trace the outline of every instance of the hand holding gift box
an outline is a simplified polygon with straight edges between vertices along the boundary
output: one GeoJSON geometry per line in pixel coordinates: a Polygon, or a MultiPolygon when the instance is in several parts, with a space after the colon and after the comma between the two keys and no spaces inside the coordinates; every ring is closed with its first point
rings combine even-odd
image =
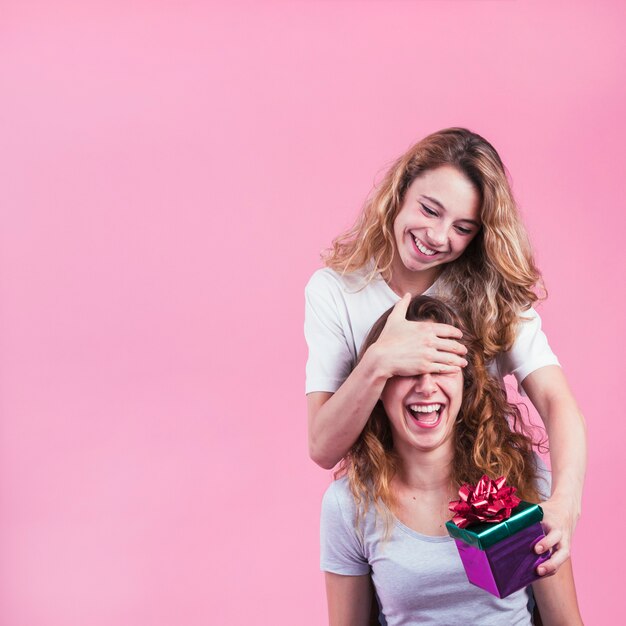
{"type": "Polygon", "coordinates": [[[550,557],[549,551],[537,556],[532,548],[545,536],[540,523],[543,513],[540,506],[522,501],[515,495],[516,488],[506,486],[505,476],[492,481],[485,474],[476,486],[464,485],[459,489],[460,500],[452,501],[449,508],[455,513],[453,520],[446,523],[448,533],[454,538],[469,581],[501,598],[505,597],[539,579],[535,569],[550,557]]]}

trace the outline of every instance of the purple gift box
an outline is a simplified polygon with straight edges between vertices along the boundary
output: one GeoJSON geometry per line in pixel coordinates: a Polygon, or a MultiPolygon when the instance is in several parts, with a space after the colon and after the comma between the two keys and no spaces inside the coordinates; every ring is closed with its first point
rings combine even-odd
{"type": "Polygon", "coordinates": [[[497,523],[476,523],[462,529],[451,521],[445,523],[449,534],[454,538],[469,581],[498,597],[503,598],[539,579],[535,568],[550,557],[549,550],[538,556],[534,551],[534,546],[545,536],[540,522],[543,517],[543,512],[540,506],[522,501],[512,512],[510,518],[497,523]]]}

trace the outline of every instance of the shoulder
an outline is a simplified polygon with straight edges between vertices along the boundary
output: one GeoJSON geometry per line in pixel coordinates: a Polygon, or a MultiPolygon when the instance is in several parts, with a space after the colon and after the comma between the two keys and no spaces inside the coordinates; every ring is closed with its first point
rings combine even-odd
{"type": "Polygon", "coordinates": [[[356,533],[357,524],[357,520],[362,520],[358,523],[363,524],[361,531],[367,534],[376,528],[376,510],[373,505],[369,506],[365,511],[360,511],[353,494],[350,488],[350,484],[347,476],[343,476],[332,483],[327,489],[323,497],[322,510],[322,517],[326,516],[333,520],[334,524],[341,525],[344,530],[351,534],[356,533]],[[363,517],[359,516],[363,513],[363,517]]]}
{"type": "Polygon", "coordinates": [[[537,335],[542,334],[542,321],[540,315],[532,306],[517,311],[515,330],[515,336],[514,345],[524,345],[532,341],[537,335]]]}
{"type": "Polygon", "coordinates": [[[527,307],[522,309],[518,311],[517,316],[518,324],[533,324],[537,325],[541,328],[541,318],[539,314],[533,306],[529,305],[527,307]]]}
{"type": "Polygon", "coordinates": [[[370,569],[364,546],[362,534],[357,530],[354,517],[355,503],[350,492],[347,478],[344,477],[333,482],[326,491],[323,498],[320,528],[320,545],[321,549],[320,560],[322,570],[338,574],[356,576],[368,574],[370,569]]]}
{"type": "Polygon", "coordinates": [[[513,374],[517,380],[519,385],[531,373],[542,367],[549,365],[559,365],[559,361],[550,346],[546,336],[542,329],[541,318],[534,308],[530,307],[518,312],[514,343],[508,351],[500,353],[496,358],[497,367],[501,376],[513,374]]]}
{"type": "MultiPolygon", "coordinates": [[[[341,353],[346,347],[350,354],[350,359],[342,361],[342,370],[339,374],[335,372],[332,378],[344,381],[353,367],[362,344],[373,324],[382,314],[396,303],[399,298],[390,288],[379,274],[372,274],[371,268],[365,267],[346,275],[328,268],[320,269],[313,274],[305,290],[305,333],[310,336],[309,348],[311,348],[316,329],[325,337],[334,336],[341,345],[341,353]]],[[[327,346],[320,346],[319,357],[326,363],[332,363],[335,356],[327,351],[327,346]]],[[[340,349],[335,344],[334,349],[340,349]]]]}
{"type": "Polygon", "coordinates": [[[368,268],[365,267],[350,273],[341,273],[329,267],[324,267],[315,271],[307,283],[305,290],[307,293],[312,292],[331,291],[348,293],[362,289],[368,285],[368,277],[369,273],[368,268]]]}
{"type": "Polygon", "coordinates": [[[532,369],[524,373],[527,374],[541,366],[554,364],[559,365],[558,360],[551,349],[547,338],[542,328],[542,321],[538,312],[533,307],[530,307],[518,313],[518,320],[514,342],[511,352],[513,356],[519,359],[537,360],[538,361],[532,369]]]}
{"type": "Polygon", "coordinates": [[[347,476],[343,476],[330,484],[323,497],[322,506],[323,509],[329,509],[339,513],[346,523],[352,524],[354,520],[356,511],[356,505],[351,491],[349,486],[349,482],[347,476]]]}
{"type": "Polygon", "coordinates": [[[325,312],[329,315],[350,319],[361,311],[373,308],[367,305],[380,296],[376,286],[379,281],[370,280],[366,268],[347,274],[343,274],[330,268],[320,268],[312,275],[305,288],[305,303],[313,310],[320,312],[325,312]]]}
{"type": "Polygon", "coordinates": [[[330,268],[320,268],[314,272],[305,287],[305,293],[309,295],[335,291],[341,291],[342,286],[341,275],[330,268]]]}

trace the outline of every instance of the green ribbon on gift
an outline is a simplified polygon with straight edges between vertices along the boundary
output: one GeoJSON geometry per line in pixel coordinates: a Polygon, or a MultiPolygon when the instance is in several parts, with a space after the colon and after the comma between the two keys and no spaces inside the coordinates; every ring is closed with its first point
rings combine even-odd
{"type": "Polygon", "coordinates": [[[521,501],[519,505],[514,509],[509,519],[496,523],[475,523],[463,529],[458,527],[451,520],[445,523],[450,536],[461,540],[470,545],[475,546],[481,550],[485,550],[496,543],[537,522],[541,521],[543,517],[543,511],[539,505],[521,501]]]}

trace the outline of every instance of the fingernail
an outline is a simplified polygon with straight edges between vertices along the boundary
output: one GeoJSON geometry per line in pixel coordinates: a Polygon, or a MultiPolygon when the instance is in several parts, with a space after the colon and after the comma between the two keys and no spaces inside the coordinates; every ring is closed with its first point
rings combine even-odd
{"type": "Polygon", "coordinates": [[[545,552],[544,551],[544,547],[542,545],[538,544],[536,547],[536,551],[539,553],[545,552]]]}
{"type": "Polygon", "coordinates": [[[541,567],[539,567],[537,571],[537,573],[541,576],[543,576],[546,572],[545,568],[541,567]]]}

